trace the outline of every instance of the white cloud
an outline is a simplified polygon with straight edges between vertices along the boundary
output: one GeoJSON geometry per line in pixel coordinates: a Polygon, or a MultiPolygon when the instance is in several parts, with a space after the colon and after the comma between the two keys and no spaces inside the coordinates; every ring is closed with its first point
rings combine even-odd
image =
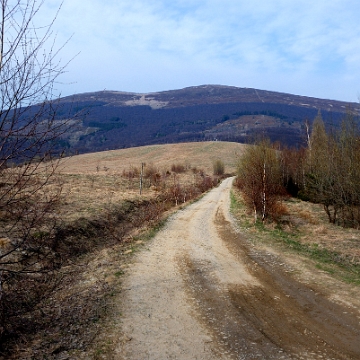
{"type": "MultiPolygon", "coordinates": [[[[90,91],[106,88],[139,92],[174,88],[205,83],[217,83],[258,88],[355,101],[360,90],[360,71],[358,66],[360,58],[360,24],[357,17],[360,12],[360,2],[351,0],[314,1],[304,0],[254,0],[250,1],[226,0],[204,0],[200,1],[180,0],[169,1],[163,0],[134,0],[110,1],[90,0],[83,2],[76,0],[66,0],[55,25],[61,40],[75,34],[63,57],[82,51],[69,67],[65,82],[77,81],[76,85],[63,88],[66,93],[78,91],[90,91]]],[[[46,10],[54,10],[58,2],[54,0],[46,2],[46,10]]]]}

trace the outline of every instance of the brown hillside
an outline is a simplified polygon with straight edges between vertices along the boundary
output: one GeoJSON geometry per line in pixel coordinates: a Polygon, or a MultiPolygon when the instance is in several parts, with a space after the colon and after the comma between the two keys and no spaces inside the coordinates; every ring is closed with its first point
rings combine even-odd
{"type": "Polygon", "coordinates": [[[213,168],[213,161],[219,159],[223,161],[225,165],[225,171],[229,173],[235,171],[237,160],[246,145],[232,142],[203,142],[155,145],[108,151],[78,155],[64,160],[61,167],[62,173],[69,174],[92,174],[97,172],[97,169],[102,171],[105,167],[109,173],[120,173],[132,166],[137,167],[141,166],[141,163],[152,164],[159,168],[170,168],[173,163],[182,163],[190,167],[196,167],[201,168],[211,175],[213,168]]]}

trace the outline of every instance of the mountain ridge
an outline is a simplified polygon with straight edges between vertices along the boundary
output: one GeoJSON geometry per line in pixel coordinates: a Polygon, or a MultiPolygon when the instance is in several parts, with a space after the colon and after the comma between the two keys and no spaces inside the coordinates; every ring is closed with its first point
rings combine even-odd
{"type": "Polygon", "coordinates": [[[192,86],[179,89],[142,93],[111,90],[106,90],[76,94],[60,99],[62,100],[71,98],[74,100],[79,100],[83,101],[96,99],[100,101],[105,98],[108,102],[110,96],[117,96],[119,101],[126,106],[126,102],[135,98],[139,99],[148,97],[157,101],[167,101],[172,106],[185,99],[189,101],[189,95],[195,96],[193,101],[198,103],[201,99],[199,95],[206,95],[206,93],[215,96],[207,96],[207,98],[213,100],[214,103],[227,101],[236,102],[254,102],[254,100],[262,102],[276,101],[280,103],[291,105],[310,106],[317,104],[317,109],[331,110],[335,107],[344,109],[348,105],[352,105],[360,114],[360,107],[359,103],[342,101],[333,99],[319,98],[307,96],[252,88],[221,85],[213,85],[209,84],[207,85],[192,86]],[[175,96],[181,99],[177,101],[173,101],[175,96]],[[303,103],[305,100],[312,104],[303,103]]]}
{"type": "Polygon", "coordinates": [[[338,126],[348,111],[359,117],[360,111],[360,104],[295,95],[258,89],[219,85],[201,85],[180,89],[146,93],[138,93],[109,90],[77,94],[60,99],[62,118],[84,110],[87,115],[76,130],[62,137],[62,144],[71,152],[82,153],[155,144],[196,141],[219,140],[241,142],[249,142],[261,133],[271,139],[287,145],[300,146],[303,140],[305,120],[312,121],[320,110],[327,127],[338,126]]]}

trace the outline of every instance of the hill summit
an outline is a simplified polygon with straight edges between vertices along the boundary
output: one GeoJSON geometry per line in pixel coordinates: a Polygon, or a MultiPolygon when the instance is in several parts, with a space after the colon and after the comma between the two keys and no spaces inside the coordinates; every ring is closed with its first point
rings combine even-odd
{"type": "Polygon", "coordinates": [[[240,142],[247,142],[260,133],[266,135],[273,141],[279,141],[285,144],[300,145],[303,138],[303,126],[306,119],[312,121],[320,110],[326,124],[337,126],[347,111],[353,111],[356,115],[360,114],[360,104],[308,97],[255,89],[215,85],[203,85],[176,90],[141,94],[118,91],[103,91],[78,94],[61,99],[62,114],[74,113],[84,110],[87,114],[77,129],[63,137],[62,142],[71,152],[76,151],[81,153],[154,144],[194,141],[220,140],[240,142]]]}

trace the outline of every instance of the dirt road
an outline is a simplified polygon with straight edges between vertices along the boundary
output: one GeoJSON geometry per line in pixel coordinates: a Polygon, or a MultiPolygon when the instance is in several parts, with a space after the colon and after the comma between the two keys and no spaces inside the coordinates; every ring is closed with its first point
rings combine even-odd
{"type": "Polygon", "coordinates": [[[232,179],[228,179],[197,202],[174,214],[163,230],[159,232],[147,249],[138,254],[125,280],[122,325],[125,341],[121,342],[116,351],[117,359],[187,359],[360,359],[360,315],[358,309],[343,306],[331,301],[324,294],[297,281],[293,276],[289,265],[280,261],[272,254],[260,251],[249,245],[239,230],[235,231],[229,212],[229,193],[232,179]]]}

